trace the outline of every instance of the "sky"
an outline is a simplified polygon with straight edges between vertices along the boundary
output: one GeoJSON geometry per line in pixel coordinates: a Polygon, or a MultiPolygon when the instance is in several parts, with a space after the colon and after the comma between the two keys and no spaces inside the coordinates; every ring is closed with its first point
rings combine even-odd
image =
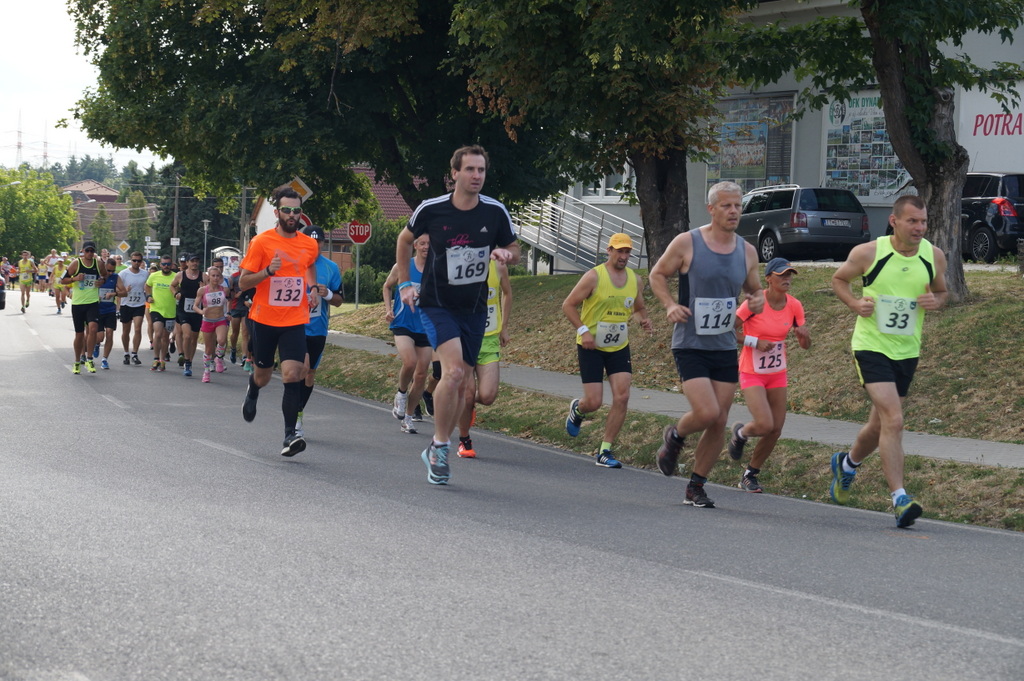
{"type": "Polygon", "coordinates": [[[144,168],[154,161],[159,168],[163,163],[156,155],[130,150],[118,150],[92,140],[79,128],[70,111],[86,89],[93,87],[96,81],[96,71],[79,51],[74,42],[74,24],[67,12],[66,0],[24,0],[5,4],[3,16],[8,29],[0,43],[0,166],[15,168],[19,161],[19,129],[20,133],[20,160],[37,167],[43,164],[45,155],[48,166],[58,162],[65,164],[71,156],[112,157],[118,170],[134,159],[144,168]],[[69,128],[57,128],[56,123],[63,118],[68,119],[69,128]]]}

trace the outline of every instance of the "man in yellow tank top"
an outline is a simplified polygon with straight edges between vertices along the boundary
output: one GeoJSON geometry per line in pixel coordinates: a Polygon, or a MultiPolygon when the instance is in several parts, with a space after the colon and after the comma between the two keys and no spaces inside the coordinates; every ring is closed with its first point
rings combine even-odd
{"type": "Polygon", "coordinates": [[[475,390],[468,390],[464,396],[465,405],[459,419],[459,443],[457,453],[460,458],[476,458],[476,453],[470,435],[470,429],[475,422],[476,413],[475,404],[487,406],[493,404],[497,396],[500,380],[500,351],[509,343],[508,321],[511,310],[512,292],[507,265],[491,259],[488,272],[487,316],[481,348],[473,371],[476,379],[475,390]]]}
{"type": "Polygon", "coordinates": [[[596,465],[609,468],[620,468],[621,464],[613,455],[612,446],[625,420],[631,386],[631,359],[628,333],[629,321],[635,314],[644,330],[651,334],[652,328],[642,296],[643,280],[627,266],[633,247],[632,240],[626,233],[611,235],[607,249],[608,261],[586,272],[562,304],[563,313],[576,330],[577,352],[584,392],[583,398],[571,401],[565,428],[570,436],[578,436],[585,413],[598,410],[603,405],[603,377],[607,374],[612,393],[612,403],[606,423],[602,442],[596,454],[596,465]]]}
{"type": "Polygon", "coordinates": [[[855,247],[833,276],[832,285],[837,297],[858,315],[852,340],[852,348],[859,376],[872,403],[869,417],[848,453],[838,452],[832,456],[831,498],[840,505],[848,502],[852,483],[858,467],[877,447],[889,487],[898,527],[910,527],[924,510],[904,489],[903,411],[902,406],[915,372],[920,351],[924,312],[938,310],[946,303],[947,293],[944,279],[946,267],[945,255],[924,238],[927,227],[927,209],[919,196],[903,196],[896,201],[889,219],[894,234],[855,247]],[[863,287],[860,298],[852,292],[851,281],[862,277],[863,287]]]}

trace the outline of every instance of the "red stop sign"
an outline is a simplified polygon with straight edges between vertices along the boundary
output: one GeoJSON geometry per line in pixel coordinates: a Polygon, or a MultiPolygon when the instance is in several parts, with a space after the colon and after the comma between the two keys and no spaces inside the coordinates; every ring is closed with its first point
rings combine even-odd
{"type": "Polygon", "coordinates": [[[371,235],[371,224],[359,223],[352,221],[348,227],[348,235],[351,241],[355,244],[363,244],[367,242],[371,235]]]}

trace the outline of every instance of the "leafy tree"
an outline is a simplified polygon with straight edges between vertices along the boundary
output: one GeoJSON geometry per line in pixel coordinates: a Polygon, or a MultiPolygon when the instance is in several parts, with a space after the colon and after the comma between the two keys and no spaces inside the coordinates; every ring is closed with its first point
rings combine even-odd
{"type": "Polygon", "coordinates": [[[136,251],[144,252],[146,237],[150,235],[151,227],[151,220],[146,209],[147,201],[141,191],[134,190],[127,197],[129,227],[125,238],[129,245],[129,253],[136,251]]]}
{"type": "Polygon", "coordinates": [[[1014,85],[1024,80],[1024,70],[1019,63],[976,64],[962,51],[964,35],[974,31],[999,37],[1002,42],[1012,42],[1012,32],[1024,23],[1024,0],[991,0],[984,2],[963,2],[959,0],[850,0],[849,5],[859,10],[859,16],[824,18],[800,25],[748,26],[746,31],[732,34],[736,41],[735,59],[741,75],[761,83],[773,82],[789,71],[810,82],[801,99],[811,107],[822,107],[830,98],[847,99],[852,90],[877,83],[882,95],[884,113],[892,145],[929,209],[929,238],[948,256],[947,285],[953,299],[961,299],[968,293],[962,267],[960,232],[960,197],[970,158],[955,136],[954,88],[992,90],[1001,101],[1018,98],[1014,85]]]}
{"type": "Polygon", "coordinates": [[[114,236],[112,226],[112,219],[106,210],[103,204],[99,204],[92,222],[89,226],[89,235],[88,239],[94,242],[98,253],[103,249],[113,250],[114,246],[114,236]]]}
{"type": "Polygon", "coordinates": [[[38,255],[55,248],[61,251],[69,251],[77,236],[76,215],[73,211],[71,197],[60,194],[51,175],[24,167],[18,170],[0,170],[0,253],[10,256],[26,249],[38,255]]]}
{"type": "Polygon", "coordinates": [[[553,133],[537,125],[524,127],[513,144],[498,119],[468,107],[465,78],[450,74],[445,60],[458,57],[460,49],[448,35],[453,0],[372,2],[365,0],[312,0],[302,3],[279,0],[244,4],[233,0],[71,0],[69,9],[76,21],[78,43],[99,68],[99,84],[80,101],[76,116],[91,136],[121,148],[151,149],[186,165],[192,185],[211,194],[230,195],[241,182],[265,193],[293,175],[300,175],[319,195],[355,187],[349,165],[370,162],[380,177],[394,183],[411,206],[444,191],[451,151],[459,144],[481,142],[496,160],[487,191],[513,201],[547,195],[569,183],[537,162],[548,157],[553,133]]]}
{"type": "Polygon", "coordinates": [[[585,0],[571,3],[558,0],[458,0],[452,28],[461,43],[475,47],[463,66],[470,76],[472,94],[479,105],[500,114],[513,134],[537,116],[558,121],[561,138],[559,153],[572,171],[582,163],[603,175],[620,170],[627,159],[636,173],[636,194],[639,199],[650,258],[657,259],[674,236],[689,228],[686,163],[711,147],[708,122],[716,117],[715,103],[724,93],[717,43],[709,40],[726,25],[733,6],[751,4],[740,0],[699,0],[687,3],[657,1],[637,4],[634,0],[585,0]]]}

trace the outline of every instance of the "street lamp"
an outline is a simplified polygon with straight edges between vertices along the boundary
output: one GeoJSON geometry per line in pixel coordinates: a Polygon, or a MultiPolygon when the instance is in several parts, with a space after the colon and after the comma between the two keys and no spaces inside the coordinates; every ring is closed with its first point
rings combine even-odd
{"type": "Polygon", "coordinates": [[[7,187],[14,186],[22,184],[22,181],[18,180],[19,181],[13,181],[2,186],[7,187]]]}
{"type": "Polygon", "coordinates": [[[207,268],[207,238],[209,225],[211,221],[210,219],[204,219],[202,220],[204,231],[204,246],[203,263],[204,273],[207,268]]]}

